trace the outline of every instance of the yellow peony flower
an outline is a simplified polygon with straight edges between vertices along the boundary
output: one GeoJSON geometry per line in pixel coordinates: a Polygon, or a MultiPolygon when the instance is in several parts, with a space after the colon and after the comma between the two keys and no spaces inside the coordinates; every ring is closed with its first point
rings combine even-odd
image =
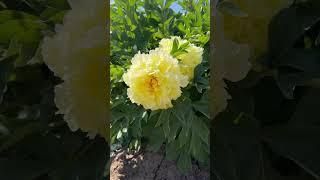
{"type": "Polygon", "coordinates": [[[213,91],[213,101],[212,99],[213,107],[213,117],[215,117],[220,113],[225,110],[228,104],[228,100],[232,98],[228,93],[226,89],[226,85],[224,81],[226,79],[230,81],[235,82],[239,81],[246,77],[247,73],[251,69],[251,65],[249,62],[250,53],[250,49],[248,45],[244,44],[239,44],[225,38],[223,28],[223,16],[217,13],[215,20],[216,20],[215,27],[215,39],[216,47],[214,50],[214,55],[212,63],[213,75],[212,81],[213,85],[212,87],[213,91]]]}
{"type": "Polygon", "coordinates": [[[129,87],[127,91],[128,96],[132,102],[142,106],[146,109],[156,110],[159,109],[166,109],[172,107],[171,101],[177,99],[181,94],[181,87],[187,86],[188,82],[187,77],[181,74],[178,63],[178,60],[174,58],[168,53],[160,49],[152,50],[147,54],[141,54],[140,52],[133,57],[131,66],[128,70],[123,76],[123,80],[129,87]]]}
{"type": "MultiPolygon", "coordinates": [[[[197,65],[201,63],[202,60],[203,48],[195,46],[194,44],[190,43],[188,48],[186,50],[189,52],[187,53],[181,54],[176,57],[180,62],[179,65],[180,65],[181,73],[187,76],[189,81],[190,80],[194,77],[194,70],[197,65]]],[[[188,42],[187,40],[184,40],[179,37],[175,36],[173,36],[169,39],[165,39],[167,38],[162,39],[159,44],[159,48],[162,49],[168,53],[170,53],[172,49],[173,45],[173,42],[175,38],[179,41],[179,45],[181,45],[188,42]]]]}
{"type": "Polygon", "coordinates": [[[243,43],[249,45],[253,52],[251,55],[252,62],[261,55],[266,52],[267,48],[268,39],[268,26],[273,16],[277,14],[280,10],[287,7],[292,4],[293,0],[238,0],[232,0],[230,1],[238,5],[242,10],[249,15],[246,17],[238,17],[226,14],[224,14],[224,28],[225,34],[227,38],[238,43],[243,43]]]}
{"type": "Polygon", "coordinates": [[[106,33],[105,29],[106,19],[105,9],[108,5],[102,0],[68,0],[72,9],[66,14],[62,25],[56,25],[56,35],[52,37],[46,37],[43,44],[42,53],[44,61],[53,72],[65,82],[55,87],[55,102],[59,110],[57,113],[62,114],[73,132],[80,129],[88,133],[89,137],[93,137],[98,133],[108,140],[108,122],[107,95],[108,91],[107,82],[106,46],[107,39],[101,37],[106,37],[106,33]]]}
{"type": "MultiPolygon", "coordinates": [[[[227,93],[226,86],[224,79],[226,79],[234,82],[239,81],[245,77],[250,69],[252,64],[255,64],[254,59],[266,52],[267,46],[268,25],[272,18],[277,13],[283,8],[288,7],[294,0],[264,0],[260,1],[252,0],[232,0],[230,1],[238,5],[242,10],[248,14],[248,17],[238,17],[227,14],[220,14],[216,11],[215,24],[215,42],[219,46],[215,49],[213,65],[213,76],[212,80],[213,86],[213,117],[224,111],[228,104],[228,99],[233,98],[227,93]],[[248,62],[251,58],[251,64],[248,62]]],[[[257,71],[259,67],[254,66],[257,71]]]]}

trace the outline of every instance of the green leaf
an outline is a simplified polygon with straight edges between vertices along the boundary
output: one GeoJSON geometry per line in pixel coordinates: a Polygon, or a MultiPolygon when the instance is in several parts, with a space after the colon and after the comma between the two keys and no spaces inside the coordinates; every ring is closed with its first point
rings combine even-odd
{"type": "Polygon", "coordinates": [[[287,158],[293,161],[307,172],[317,179],[320,177],[320,169],[318,165],[320,159],[318,155],[320,148],[320,144],[317,137],[319,137],[320,133],[319,120],[318,116],[319,116],[318,108],[320,104],[320,96],[319,89],[315,88],[309,88],[298,103],[296,112],[293,115],[291,119],[288,124],[284,125],[280,125],[276,127],[268,128],[263,131],[264,139],[273,150],[282,156],[287,158]]]}
{"type": "Polygon", "coordinates": [[[172,142],[167,144],[166,147],[166,157],[169,161],[170,160],[176,161],[178,159],[180,152],[179,142],[178,141],[174,141],[172,142]]]}
{"type": "Polygon", "coordinates": [[[70,4],[69,6],[68,0],[48,0],[46,1],[47,7],[50,7],[61,10],[66,10],[70,9],[70,4]]]}
{"type": "Polygon", "coordinates": [[[217,117],[216,122],[213,129],[214,135],[210,141],[210,146],[214,147],[213,153],[212,162],[215,166],[216,175],[218,175],[220,179],[237,180],[252,180],[263,179],[263,174],[259,173],[262,171],[265,171],[262,157],[264,153],[258,137],[259,130],[256,124],[255,120],[245,119],[247,120],[237,125],[233,124],[232,120],[236,118],[236,113],[228,113],[224,112],[217,117]],[[244,167],[243,162],[247,162],[244,167]]]}
{"type": "Polygon", "coordinates": [[[268,36],[269,40],[269,53],[272,58],[276,57],[285,52],[289,49],[293,47],[295,43],[305,32],[309,28],[316,24],[320,19],[320,12],[319,10],[320,6],[320,2],[316,0],[311,0],[305,3],[302,3],[296,6],[291,6],[288,8],[282,9],[278,14],[274,16],[269,25],[269,32],[268,36]]]}
{"type": "Polygon", "coordinates": [[[196,66],[194,70],[194,79],[195,85],[199,93],[202,93],[204,89],[205,90],[210,88],[209,80],[207,76],[206,78],[206,74],[208,70],[208,66],[203,64],[200,64],[196,66]]]}
{"type": "Polygon", "coordinates": [[[4,8],[7,8],[6,4],[0,1],[0,6],[4,8]]]}
{"type": "Polygon", "coordinates": [[[188,53],[189,52],[185,50],[181,50],[179,49],[171,55],[174,57],[176,57],[182,54],[188,53]]]}
{"type": "Polygon", "coordinates": [[[209,101],[209,95],[207,91],[206,93],[204,93],[199,101],[193,102],[193,105],[194,109],[200,112],[208,118],[210,118],[209,101]]]}
{"type": "Polygon", "coordinates": [[[144,111],[142,117],[146,124],[148,121],[149,116],[147,112],[147,111],[144,111]]]}
{"type": "Polygon", "coordinates": [[[181,124],[180,124],[178,119],[175,116],[171,115],[170,118],[170,122],[169,127],[165,126],[163,127],[166,128],[167,128],[166,132],[170,131],[167,137],[167,140],[169,143],[175,140],[177,136],[178,132],[178,131],[181,127],[181,124]]]}
{"type": "Polygon", "coordinates": [[[154,116],[159,114],[160,113],[162,112],[159,110],[154,110],[156,111],[151,111],[150,116],[149,114],[149,118],[155,117],[154,116]]]}
{"type": "Polygon", "coordinates": [[[192,122],[192,133],[195,134],[200,137],[200,138],[204,143],[209,144],[209,128],[207,124],[205,123],[203,118],[199,118],[195,116],[194,115],[192,122]]]}
{"type": "Polygon", "coordinates": [[[235,4],[229,1],[223,1],[217,4],[217,9],[222,12],[225,13],[227,13],[233,16],[240,17],[246,17],[249,15],[243,11],[235,4]]]}
{"type": "Polygon", "coordinates": [[[192,131],[190,142],[190,146],[189,151],[193,156],[194,157],[201,162],[205,162],[208,161],[209,154],[206,153],[205,149],[208,149],[209,145],[209,129],[207,125],[205,124],[204,119],[200,118],[196,116],[193,116],[192,121],[191,127],[192,131]]]}
{"type": "Polygon", "coordinates": [[[166,0],[165,3],[165,8],[169,8],[172,4],[174,1],[175,0],[166,0]]]}
{"type": "Polygon", "coordinates": [[[114,111],[113,111],[111,115],[111,121],[114,122],[115,122],[125,117],[123,113],[122,112],[114,111]]]}
{"type": "Polygon", "coordinates": [[[179,42],[177,38],[175,38],[173,42],[173,44],[172,49],[170,53],[172,55],[177,51],[179,46],[179,42]]]}
{"type": "Polygon", "coordinates": [[[296,86],[306,85],[310,81],[317,78],[320,78],[320,54],[318,49],[306,49],[292,48],[286,53],[278,57],[277,63],[278,69],[277,74],[275,74],[276,79],[279,86],[281,90],[286,98],[293,99],[293,93],[296,86]]]}
{"type": "Polygon", "coordinates": [[[295,70],[308,73],[318,77],[320,76],[320,69],[319,71],[320,65],[320,54],[319,50],[315,48],[310,49],[295,48],[291,48],[293,49],[288,50],[288,52],[280,56],[279,57],[277,65],[279,67],[289,67],[295,69],[295,70]]]}
{"type": "Polygon", "coordinates": [[[186,115],[189,115],[185,112],[191,113],[192,112],[192,108],[191,104],[189,100],[180,100],[182,101],[177,101],[174,105],[174,106],[172,110],[173,113],[176,117],[181,123],[184,126],[188,124],[187,120],[191,118],[186,115]]]}
{"type": "Polygon", "coordinates": [[[164,34],[160,31],[158,30],[157,32],[153,34],[153,38],[155,39],[160,38],[164,38],[164,34]]]}
{"type": "Polygon", "coordinates": [[[9,20],[1,24],[0,25],[0,44],[5,44],[9,43],[13,36],[17,35],[22,38],[25,37],[27,38],[28,37],[23,34],[27,31],[32,32],[36,31],[40,33],[40,31],[46,29],[47,27],[48,26],[44,24],[37,20],[26,19],[24,20],[9,20]]]}
{"type": "Polygon", "coordinates": [[[190,141],[191,134],[188,128],[182,128],[178,137],[179,145],[180,148],[187,144],[189,143],[187,142],[191,142],[190,141]]]}
{"type": "Polygon", "coordinates": [[[170,122],[171,118],[170,117],[167,121],[166,120],[164,124],[162,124],[162,127],[164,132],[165,138],[168,138],[170,134],[170,122]]]}
{"type": "Polygon", "coordinates": [[[82,179],[89,178],[87,179],[97,180],[102,179],[106,169],[106,165],[109,159],[109,145],[101,138],[97,138],[89,142],[83,143],[81,148],[75,153],[70,157],[68,157],[63,161],[55,167],[54,171],[50,171],[49,176],[51,178],[54,180],[73,180],[82,179]]]}
{"type": "Polygon", "coordinates": [[[0,24],[5,23],[7,21],[12,20],[16,20],[21,19],[19,20],[26,19],[34,20],[38,19],[37,16],[32,15],[24,12],[23,11],[9,10],[3,10],[1,11],[0,12],[0,24]]]}
{"type": "Polygon", "coordinates": [[[183,151],[182,152],[179,157],[177,164],[178,169],[183,173],[187,173],[191,168],[192,167],[191,158],[189,154],[187,152],[183,151]]]}
{"type": "Polygon", "coordinates": [[[0,148],[0,152],[1,152],[8,149],[9,148],[15,145],[20,141],[22,140],[27,136],[39,131],[43,130],[43,124],[36,122],[32,122],[22,127],[17,129],[10,135],[6,141],[1,144],[0,148]]]}
{"type": "Polygon", "coordinates": [[[130,6],[134,6],[136,2],[136,0],[130,0],[128,1],[130,6]]]}
{"type": "Polygon", "coordinates": [[[184,50],[188,48],[190,43],[188,42],[185,43],[181,45],[180,45],[179,49],[184,50]]]}
{"type": "Polygon", "coordinates": [[[169,110],[162,110],[160,113],[160,115],[158,120],[155,126],[156,127],[157,127],[168,121],[169,121],[171,113],[171,112],[170,108],[169,110]]]}
{"type": "Polygon", "coordinates": [[[162,145],[165,141],[165,137],[163,131],[161,127],[154,127],[154,125],[153,123],[149,121],[149,123],[142,129],[143,131],[143,136],[147,138],[148,140],[148,145],[150,149],[150,150],[154,151],[158,151],[162,145]]]}
{"type": "Polygon", "coordinates": [[[54,23],[58,24],[59,23],[63,23],[63,19],[65,15],[68,11],[61,11],[57,13],[50,17],[48,20],[54,23]]]}
{"type": "Polygon", "coordinates": [[[28,65],[40,64],[43,63],[42,58],[43,58],[42,55],[42,44],[40,43],[35,53],[34,52],[34,56],[28,61],[28,65]]]}
{"type": "Polygon", "coordinates": [[[9,78],[14,69],[14,55],[12,58],[11,56],[5,59],[1,60],[0,61],[0,104],[1,104],[3,99],[3,95],[7,86],[7,82],[9,81],[9,78]]]}

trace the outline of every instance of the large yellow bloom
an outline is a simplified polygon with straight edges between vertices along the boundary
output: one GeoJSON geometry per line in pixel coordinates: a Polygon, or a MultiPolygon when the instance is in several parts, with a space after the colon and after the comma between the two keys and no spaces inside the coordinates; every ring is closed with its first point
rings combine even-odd
{"type": "Polygon", "coordinates": [[[223,19],[223,15],[217,13],[215,19],[215,42],[216,46],[214,50],[214,55],[212,63],[213,76],[212,80],[213,98],[213,117],[215,117],[220,113],[225,110],[228,104],[228,100],[232,98],[229,94],[226,89],[227,87],[224,81],[226,79],[233,82],[237,82],[246,77],[247,73],[251,68],[251,64],[249,63],[250,51],[250,47],[246,44],[239,44],[232,41],[226,38],[224,34],[223,25],[225,21],[223,19]]]}
{"type": "Polygon", "coordinates": [[[268,26],[272,18],[283,8],[287,7],[292,4],[293,0],[232,0],[231,1],[238,5],[242,10],[249,15],[246,17],[238,17],[226,14],[224,14],[224,28],[225,34],[227,38],[238,43],[248,44],[252,51],[251,58],[253,63],[254,61],[258,57],[265,53],[267,49],[268,37],[268,26]]]}
{"type": "Polygon", "coordinates": [[[248,14],[248,17],[238,17],[227,14],[221,14],[217,12],[214,20],[215,22],[215,42],[217,45],[214,55],[213,68],[213,76],[212,80],[213,86],[213,117],[217,116],[220,112],[224,111],[228,104],[228,100],[232,98],[228,93],[226,89],[225,79],[235,82],[243,79],[251,68],[260,69],[256,66],[252,66],[251,64],[256,65],[254,60],[265,53],[267,49],[268,36],[268,25],[273,16],[283,8],[287,7],[291,4],[293,0],[263,0],[259,1],[253,0],[232,0],[230,1],[240,6],[240,8],[248,14]],[[250,64],[248,60],[252,60],[250,64]]]}
{"type": "Polygon", "coordinates": [[[156,110],[159,109],[166,109],[173,106],[172,105],[171,101],[177,99],[181,94],[181,87],[187,86],[188,82],[187,77],[181,74],[177,59],[173,58],[170,54],[160,49],[152,50],[147,54],[143,54],[139,53],[134,56],[132,60],[132,64],[128,71],[123,75],[123,80],[129,87],[127,91],[128,96],[133,103],[141,104],[146,109],[156,110]]]}
{"type": "MultiPolygon", "coordinates": [[[[188,48],[186,50],[189,52],[182,54],[178,55],[176,58],[181,61],[179,63],[182,74],[186,75],[188,78],[188,80],[191,80],[194,76],[194,70],[197,65],[201,63],[202,60],[203,48],[195,46],[194,44],[190,43],[188,48]]],[[[181,45],[189,41],[185,40],[184,40],[179,37],[175,36],[173,36],[169,39],[165,39],[167,38],[162,39],[159,44],[159,47],[168,53],[172,52],[171,51],[173,46],[173,42],[175,38],[179,41],[179,45],[181,45]]]]}
{"type": "Polygon", "coordinates": [[[108,91],[107,86],[106,42],[107,42],[105,29],[106,19],[105,8],[108,5],[102,0],[68,0],[72,9],[66,14],[62,25],[56,25],[56,35],[52,37],[45,37],[42,50],[44,61],[52,71],[65,82],[55,87],[55,103],[59,109],[58,113],[63,115],[69,126],[72,131],[80,129],[88,133],[89,137],[94,137],[97,133],[108,139],[108,135],[107,102],[108,104],[107,95],[108,91]]]}

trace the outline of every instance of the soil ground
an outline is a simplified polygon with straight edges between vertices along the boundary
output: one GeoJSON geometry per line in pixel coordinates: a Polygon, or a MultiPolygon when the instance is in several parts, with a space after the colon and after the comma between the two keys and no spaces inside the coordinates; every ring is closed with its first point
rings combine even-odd
{"type": "Polygon", "coordinates": [[[112,158],[111,161],[110,176],[110,180],[209,180],[210,178],[209,170],[200,168],[195,161],[193,162],[192,169],[189,173],[184,175],[179,172],[175,162],[171,161],[165,159],[164,153],[163,149],[158,152],[153,152],[142,150],[134,154],[131,154],[124,150],[117,152],[112,158]]]}

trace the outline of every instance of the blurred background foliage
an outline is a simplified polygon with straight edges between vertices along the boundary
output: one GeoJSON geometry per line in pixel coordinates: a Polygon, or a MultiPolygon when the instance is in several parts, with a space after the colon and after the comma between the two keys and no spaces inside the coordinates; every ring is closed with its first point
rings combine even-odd
{"type": "Polygon", "coordinates": [[[111,149],[113,154],[116,150],[128,148],[131,151],[135,151],[141,148],[146,148],[157,152],[162,146],[165,147],[166,158],[177,162],[178,168],[183,172],[190,170],[192,160],[196,160],[208,168],[209,156],[209,101],[208,97],[209,81],[209,65],[210,9],[210,5],[208,0],[180,0],[176,1],[170,0],[115,0],[111,5],[111,60],[110,64],[111,84],[111,135],[111,149]],[[204,48],[203,62],[195,68],[195,77],[189,85],[183,89],[183,94],[178,100],[174,101],[174,107],[166,110],[150,111],[130,102],[126,93],[127,88],[121,77],[130,64],[130,60],[139,51],[146,52],[157,47],[159,42],[163,38],[168,38],[171,36],[179,36],[199,46],[204,48]],[[172,7],[173,3],[180,6],[178,11],[172,7]]]}
{"type": "MultiPolygon", "coordinates": [[[[320,158],[319,154],[320,148],[320,122],[319,110],[320,104],[320,88],[319,84],[320,72],[320,47],[319,43],[320,33],[320,0],[296,0],[287,8],[283,9],[275,15],[269,23],[268,32],[268,47],[262,57],[255,60],[264,68],[259,72],[252,70],[244,80],[236,83],[228,82],[228,90],[232,97],[225,112],[221,113],[214,121],[211,139],[212,154],[212,171],[213,179],[220,180],[315,180],[320,178],[320,158]]],[[[222,13],[240,17],[247,13],[241,10],[237,4],[226,0],[217,5],[222,13]]],[[[254,38],[260,38],[258,34],[248,34],[254,38]]]]}
{"type": "Polygon", "coordinates": [[[70,8],[67,0],[1,0],[0,3],[0,180],[62,180],[95,179],[99,180],[108,175],[108,171],[106,167],[109,156],[109,147],[106,143],[103,138],[96,137],[94,140],[89,140],[84,133],[80,132],[72,133],[66,123],[62,120],[62,116],[54,114],[57,110],[54,103],[54,86],[61,82],[42,62],[41,51],[41,42],[44,36],[50,36],[55,33],[54,28],[55,24],[62,23],[64,15],[70,8]]]}

